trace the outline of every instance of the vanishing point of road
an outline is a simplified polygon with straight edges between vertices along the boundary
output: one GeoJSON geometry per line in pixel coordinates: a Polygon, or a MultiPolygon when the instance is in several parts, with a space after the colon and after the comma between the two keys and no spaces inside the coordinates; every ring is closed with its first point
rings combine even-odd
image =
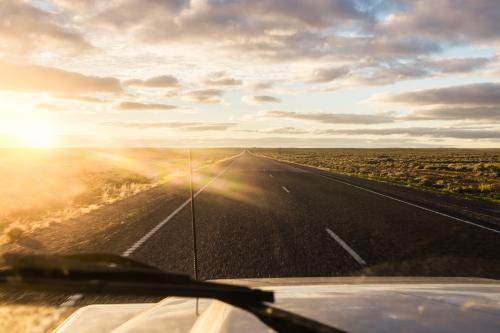
{"type": "MultiPolygon", "coordinates": [[[[304,167],[259,156],[246,151],[236,157],[221,164],[216,172],[197,186],[195,202],[199,275],[201,279],[273,277],[369,275],[443,276],[461,276],[500,277],[499,263],[500,227],[459,217],[406,200],[358,185],[321,170],[304,167]]],[[[165,212],[169,212],[141,234],[134,233],[136,241],[126,244],[119,242],[121,254],[149,263],[167,271],[192,274],[193,264],[191,234],[191,215],[189,199],[185,197],[180,201],[173,200],[165,212]]]]}

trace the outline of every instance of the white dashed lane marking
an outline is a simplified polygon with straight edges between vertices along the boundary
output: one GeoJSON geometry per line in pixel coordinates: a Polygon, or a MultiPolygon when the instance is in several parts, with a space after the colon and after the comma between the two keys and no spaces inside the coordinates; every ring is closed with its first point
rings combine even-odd
{"type": "Polygon", "coordinates": [[[346,243],[338,236],[331,230],[329,228],[325,228],[325,229],[330,236],[341,246],[362,266],[366,265],[366,261],[360,256],[346,243]]]}

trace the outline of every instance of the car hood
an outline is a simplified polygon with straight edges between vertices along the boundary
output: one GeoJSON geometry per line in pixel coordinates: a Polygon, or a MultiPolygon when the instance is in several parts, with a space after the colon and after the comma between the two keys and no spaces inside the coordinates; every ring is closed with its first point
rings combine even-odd
{"type": "MultiPolygon", "coordinates": [[[[484,279],[414,278],[295,278],[283,279],[258,279],[218,280],[220,282],[251,286],[274,291],[276,300],[274,306],[291,311],[350,332],[426,332],[430,331],[449,332],[465,331],[498,332],[500,325],[500,285],[497,281],[484,279]]],[[[169,297],[158,303],[148,304],[92,305],[79,309],[55,331],[59,333],[74,332],[114,332],[118,333],[131,332],[269,332],[268,328],[252,315],[230,305],[218,301],[208,300],[199,300],[199,316],[196,315],[196,300],[187,298],[169,297]]]]}

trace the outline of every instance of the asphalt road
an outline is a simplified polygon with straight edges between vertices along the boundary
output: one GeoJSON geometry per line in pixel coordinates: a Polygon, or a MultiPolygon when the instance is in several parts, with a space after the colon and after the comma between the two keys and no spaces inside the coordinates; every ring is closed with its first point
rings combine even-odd
{"type": "MultiPolygon", "coordinates": [[[[405,201],[338,180],[327,173],[261,157],[245,152],[219,169],[217,176],[195,199],[199,278],[206,279],[268,277],[368,275],[454,276],[500,277],[500,228],[462,219],[405,201]]],[[[186,205],[138,244],[125,249],[124,253],[168,271],[193,274],[193,266],[190,205],[186,205]]]]}
{"type": "MultiPolygon", "coordinates": [[[[324,171],[295,165],[244,152],[234,158],[197,172],[195,178],[195,210],[197,233],[198,270],[200,279],[366,275],[385,276],[432,276],[500,278],[500,227],[447,211],[441,211],[432,206],[423,205],[416,197],[427,195],[416,190],[414,198],[393,196],[394,188],[387,184],[388,192],[379,190],[324,171]]],[[[158,188],[125,200],[85,217],[85,220],[55,228],[37,238],[22,240],[27,244],[43,252],[109,252],[125,255],[168,271],[193,275],[193,257],[189,193],[185,178],[178,187],[158,188]],[[105,216],[110,220],[104,224],[105,216]]],[[[0,296],[0,301],[30,303],[37,297],[53,305],[78,306],[96,303],[156,301],[152,299],[80,296],[16,294],[0,296]]]]}

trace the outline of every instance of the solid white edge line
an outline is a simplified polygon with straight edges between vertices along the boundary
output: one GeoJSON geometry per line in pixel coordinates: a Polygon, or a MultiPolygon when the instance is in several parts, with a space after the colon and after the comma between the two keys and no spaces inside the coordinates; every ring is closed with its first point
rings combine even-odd
{"type": "MultiPolygon", "coordinates": [[[[124,252],[122,255],[127,257],[131,254],[138,248],[171,219],[178,213],[188,204],[189,204],[192,198],[189,198],[168,216],[163,220],[156,226],[124,252]]],[[[196,197],[228,169],[233,163],[235,159],[244,153],[243,152],[233,157],[229,165],[213,178],[199,190],[193,196],[196,197]]],[[[60,307],[70,307],[74,306],[79,299],[83,298],[83,294],[75,294],[69,296],[64,302],[60,304],[60,307]]]]}
{"type": "Polygon", "coordinates": [[[284,191],[288,193],[290,193],[290,192],[285,186],[281,186],[284,191]]]}
{"type": "Polygon", "coordinates": [[[343,181],[331,178],[320,174],[315,174],[327,179],[357,188],[368,192],[406,204],[417,208],[437,214],[446,217],[471,225],[496,233],[500,234],[500,230],[492,229],[476,223],[472,222],[456,217],[428,208],[396,198],[368,189],[343,181]]]}
{"type": "MultiPolygon", "coordinates": [[[[157,225],[146,234],[129,248],[123,252],[122,256],[129,256],[160,229],[169,221],[174,217],[186,206],[191,202],[191,197],[183,203],[175,210],[157,225]]],[[[242,153],[235,156],[228,166],[227,166],[213,178],[195,193],[193,197],[197,197],[201,193],[212,183],[217,179],[231,167],[237,157],[241,155],[242,153]]]]}
{"type": "Polygon", "coordinates": [[[361,265],[364,266],[366,265],[366,261],[360,256],[346,243],[338,236],[331,230],[329,228],[325,228],[325,229],[330,236],[343,248],[361,265]]]}
{"type": "Polygon", "coordinates": [[[292,164],[295,163],[278,160],[271,158],[265,157],[278,162],[285,163],[295,168],[317,176],[321,177],[353,187],[374,194],[396,201],[427,211],[446,217],[480,228],[499,234],[500,234],[500,230],[493,229],[479,224],[456,217],[428,208],[393,197],[372,190],[340,180],[333,178],[308,170],[300,168],[292,164]]]}

